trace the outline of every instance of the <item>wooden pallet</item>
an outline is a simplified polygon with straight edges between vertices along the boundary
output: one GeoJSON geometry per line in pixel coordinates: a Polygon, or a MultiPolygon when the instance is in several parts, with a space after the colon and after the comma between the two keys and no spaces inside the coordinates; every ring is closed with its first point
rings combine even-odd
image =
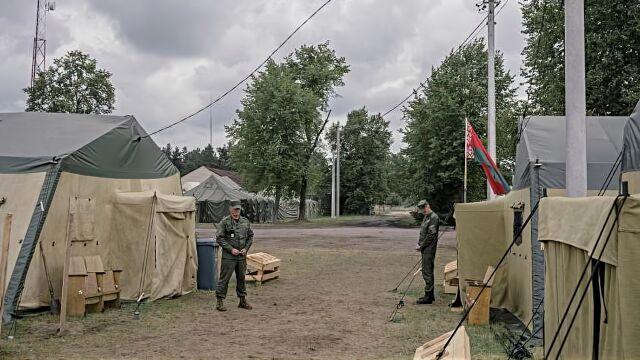
{"type": "Polygon", "coordinates": [[[247,274],[245,277],[245,281],[253,282],[253,281],[261,283],[273,279],[278,278],[280,274],[279,267],[281,263],[281,260],[267,253],[256,253],[247,255],[247,274]]]}
{"type": "MultiPolygon", "coordinates": [[[[469,338],[465,330],[464,326],[461,326],[456,333],[452,340],[444,351],[441,360],[471,360],[470,351],[469,338]]],[[[413,360],[432,360],[436,359],[439,352],[441,352],[446,342],[454,331],[452,331],[442,335],[437,338],[432,340],[417,348],[413,360]]]]}

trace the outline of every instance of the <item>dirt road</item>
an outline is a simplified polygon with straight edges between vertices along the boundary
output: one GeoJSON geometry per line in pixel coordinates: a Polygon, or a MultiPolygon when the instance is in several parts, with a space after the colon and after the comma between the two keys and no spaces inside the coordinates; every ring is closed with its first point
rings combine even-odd
{"type": "MultiPolygon", "coordinates": [[[[265,251],[282,259],[281,278],[260,286],[249,286],[249,300],[254,307],[252,311],[238,309],[234,289],[230,289],[226,313],[215,312],[212,292],[197,292],[177,299],[157,301],[143,306],[141,320],[133,320],[131,305],[120,310],[91,315],[84,319],[71,321],[71,332],[62,338],[55,335],[56,317],[42,316],[20,320],[15,340],[2,340],[0,354],[12,358],[176,358],[355,359],[382,358],[411,358],[417,346],[451,329],[459,317],[448,310],[446,305],[452,298],[439,296],[435,306],[418,306],[414,303],[424,284],[420,276],[416,277],[405,307],[397,321],[388,322],[387,318],[396,305],[399,295],[390,291],[420,257],[413,249],[417,238],[418,228],[374,227],[337,227],[298,225],[274,226],[255,226],[255,245],[252,252],[265,251]]],[[[442,269],[445,263],[455,258],[455,238],[453,233],[446,233],[439,243],[436,269],[442,269]]],[[[442,284],[442,272],[436,271],[436,284],[442,284]]],[[[438,286],[437,295],[443,288],[438,286]]]]}

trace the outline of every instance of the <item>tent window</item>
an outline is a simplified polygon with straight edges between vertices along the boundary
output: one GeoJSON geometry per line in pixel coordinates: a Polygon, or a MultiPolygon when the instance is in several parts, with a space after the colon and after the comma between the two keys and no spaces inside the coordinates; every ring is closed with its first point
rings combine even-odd
{"type": "Polygon", "coordinates": [[[514,213],[513,228],[513,236],[515,239],[515,244],[519,246],[520,245],[522,244],[522,234],[518,235],[522,226],[523,222],[523,208],[524,207],[520,206],[518,207],[514,207],[513,209],[514,213]]]}

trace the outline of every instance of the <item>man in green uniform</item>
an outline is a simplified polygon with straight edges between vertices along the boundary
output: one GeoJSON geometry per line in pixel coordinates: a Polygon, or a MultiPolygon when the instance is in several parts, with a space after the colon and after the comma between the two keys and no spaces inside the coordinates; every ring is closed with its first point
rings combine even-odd
{"type": "Polygon", "coordinates": [[[216,239],[222,250],[221,271],[217,285],[216,292],[217,302],[216,309],[220,311],[227,311],[222,302],[226,296],[228,287],[228,283],[233,273],[235,272],[237,282],[236,293],[240,300],[238,307],[250,310],[253,308],[246,302],[246,289],[245,285],[246,263],[246,256],[253,242],[253,232],[250,226],[249,220],[240,216],[241,205],[240,201],[231,201],[230,216],[223,218],[217,227],[216,239]]]}
{"type": "Polygon", "coordinates": [[[435,301],[434,286],[434,263],[438,239],[439,221],[439,217],[431,209],[426,200],[421,200],[417,206],[423,211],[424,217],[421,227],[418,245],[415,249],[422,253],[422,273],[425,284],[425,295],[417,300],[417,304],[430,304],[435,301]]]}

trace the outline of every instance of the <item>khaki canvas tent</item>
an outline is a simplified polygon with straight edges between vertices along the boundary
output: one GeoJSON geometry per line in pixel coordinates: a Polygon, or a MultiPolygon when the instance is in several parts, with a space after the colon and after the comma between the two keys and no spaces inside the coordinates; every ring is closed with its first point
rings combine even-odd
{"type": "MultiPolygon", "coordinates": [[[[539,237],[544,246],[545,270],[544,333],[546,358],[555,358],[565,333],[569,334],[560,359],[636,359],[640,353],[640,314],[637,310],[640,293],[640,225],[640,197],[630,196],[622,208],[618,222],[614,225],[615,213],[607,216],[616,198],[610,197],[566,198],[551,198],[543,199],[540,206],[539,237]],[[585,265],[589,266],[586,277],[582,282],[576,299],[569,310],[567,319],[561,329],[560,335],[550,352],[551,343],[585,265]],[[594,262],[589,255],[596,259],[602,254],[603,265],[594,276],[595,281],[590,284],[573,326],[569,328],[570,320],[576,311],[579,299],[585,290],[594,262]],[[604,232],[597,248],[592,252],[602,228],[604,232]],[[605,248],[605,242],[611,230],[611,235],[605,248]],[[595,351],[599,356],[593,357],[595,351]]],[[[617,199],[617,206],[621,205],[622,199],[617,199]]]]}
{"type": "MultiPolygon", "coordinates": [[[[458,268],[463,289],[465,279],[481,279],[488,266],[494,267],[513,239],[514,233],[529,215],[532,208],[542,196],[544,188],[549,196],[563,196],[565,173],[565,117],[542,116],[525,119],[516,155],[515,183],[511,192],[498,200],[469,204],[456,204],[455,212],[457,228],[458,252],[458,268]]],[[[541,311],[534,314],[535,309],[544,299],[544,260],[538,239],[538,215],[534,214],[530,224],[506,258],[505,262],[498,271],[492,294],[492,307],[507,309],[526,324],[531,322],[530,329],[534,333],[543,327],[543,315],[541,311]]],[[[623,131],[627,117],[587,117],[587,154],[588,190],[594,195],[599,191],[623,147],[623,131]]],[[[613,181],[608,189],[615,193],[619,182],[613,181]]]]}
{"type": "Polygon", "coordinates": [[[63,265],[67,238],[80,241],[72,250],[73,256],[100,255],[106,268],[122,270],[121,295],[123,299],[135,299],[142,293],[151,299],[182,294],[195,289],[196,259],[195,254],[194,217],[195,205],[192,198],[181,196],[180,174],[133,117],[76,114],[12,113],[0,115],[0,198],[5,196],[6,202],[0,206],[0,212],[13,212],[4,314],[5,321],[19,308],[36,308],[50,304],[48,278],[52,283],[55,298],[60,298],[63,265]]]}

